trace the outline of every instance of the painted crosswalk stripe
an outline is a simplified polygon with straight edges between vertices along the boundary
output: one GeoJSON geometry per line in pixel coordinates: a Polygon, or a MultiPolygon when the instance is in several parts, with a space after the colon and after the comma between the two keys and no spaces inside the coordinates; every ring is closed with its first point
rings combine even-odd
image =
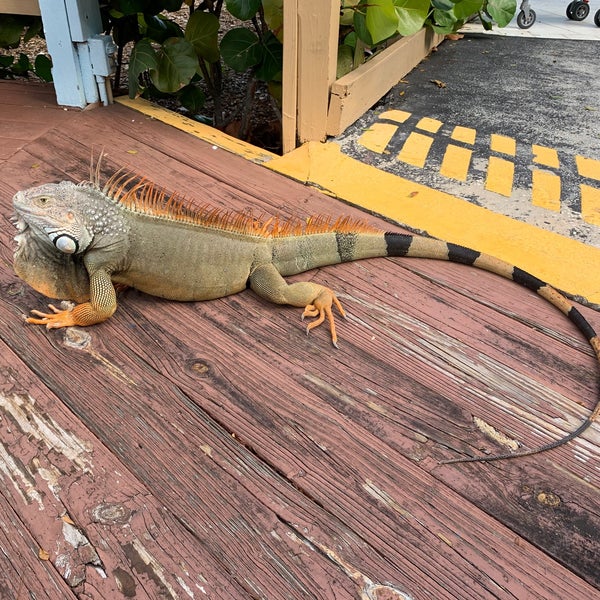
{"type": "Polygon", "coordinates": [[[361,145],[369,150],[380,154],[384,152],[388,144],[398,129],[397,125],[390,123],[376,122],[363,132],[359,138],[358,141],[361,145]]]}
{"type": "Polygon", "coordinates": [[[532,174],[532,205],[557,212],[560,212],[561,204],[561,178],[556,174],[545,170],[537,169],[533,169],[532,174]]]}
{"type": "Polygon", "coordinates": [[[532,145],[533,157],[533,162],[537,164],[553,168],[559,168],[560,165],[557,151],[554,149],[539,145],[534,144],[532,145]]]}
{"type": "Polygon", "coordinates": [[[505,159],[494,156],[490,156],[489,160],[485,185],[485,189],[509,197],[511,196],[512,192],[514,173],[515,168],[514,163],[505,159]]]}
{"type": "Polygon", "coordinates": [[[442,122],[436,119],[431,118],[427,117],[422,117],[416,125],[416,128],[426,131],[430,133],[437,133],[440,129],[443,124],[442,122]]]}
{"type": "Polygon", "coordinates": [[[390,110],[382,112],[379,116],[380,119],[385,119],[393,121],[397,123],[404,123],[413,115],[409,112],[400,110],[390,110]]]}
{"type": "Polygon", "coordinates": [[[600,160],[591,159],[576,154],[575,159],[578,171],[581,176],[599,181],[600,181],[600,160]]]}
{"type": "Polygon", "coordinates": [[[516,143],[515,139],[510,137],[498,134],[492,133],[490,140],[490,147],[492,151],[512,156],[516,156],[516,143]]]}
{"type": "Polygon", "coordinates": [[[398,155],[398,160],[417,167],[423,167],[432,144],[434,140],[433,138],[416,132],[411,132],[398,155]]]}
{"type": "Polygon", "coordinates": [[[451,178],[460,181],[466,181],[472,157],[472,150],[459,146],[449,144],[444,155],[440,169],[440,174],[445,177],[451,178]]]}
{"type": "Polygon", "coordinates": [[[476,130],[468,127],[460,126],[455,126],[452,132],[451,137],[453,140],[473,145],[476,139],[476,130]]]}
{"type": "Polygon", "coordinates": [[[581,198],[581,213],[584,220],[588,223],[595,225],[600,225],[600,189],[584,184],[580,184],[581,198]]]}

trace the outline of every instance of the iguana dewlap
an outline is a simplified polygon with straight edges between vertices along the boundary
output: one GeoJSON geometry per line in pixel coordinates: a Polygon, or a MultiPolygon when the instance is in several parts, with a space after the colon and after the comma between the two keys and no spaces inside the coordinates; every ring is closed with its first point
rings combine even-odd
{"type": "MultiPolygon", "coordinates": [[[[72,300],[79,304],[68,310],[60,310],[51,305],[52,313],[35,312],[26,321],[51,328],[92,325],[108,319],[117,308],[115,285],[131,286],[149,294],[173,300],[192,301],[210,300],[239,292],[250,287],[265,300],[304,308],[303,317],[315,317],[306,330],[320,325],[327,317],[334,345],[337,339],[332,311],[334,305],[343,316],[344,312],[333,290],[316,283],[306,282],[287,283],[284,277],[327,265],[376,257],[419,257],[446,260],[476,266],[515,281],[535,291],[566,314],[585,335],[600,361],[600,343],[594,330],[575,307],[561,294],[539,279],[500,260],[460,246],[424,237],[384,232],[359,221],[343,218],[335,221],[322,217],[312,218],[303,223],[297,221],[281,222],[276,219],[262,222],[248,215],[207,208],[193,210],[176,195],[169,195],[147,180],[118,172],[101,189],[97,175],[94,182],[48,184],[18,192],[13,199],[18,231],[14,267],[17,275],[42,294],[52,298],[72,300]]],[[[470,460],[491,460],[525,455],[558,446],[577,436],[600,416],[600,401],[589,418],[572,434],[536,450],[470,460]]]]}

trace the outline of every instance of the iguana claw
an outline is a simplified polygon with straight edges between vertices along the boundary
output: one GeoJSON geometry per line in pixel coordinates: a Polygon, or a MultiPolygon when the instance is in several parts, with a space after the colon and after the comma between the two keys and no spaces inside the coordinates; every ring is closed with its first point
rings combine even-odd
{"type": "Polygon", "coordinates": [[[306,330],[307,335],[314,328],[322,324],[327,317],[329,323],[332,341],[334,347],[338,348],[337,341],[337,337],[334,318],[332,311],[332,306],[335,305],[342,317],[346,318],[346,314],[340,302],[332,290],[325,288],[314,301],[306,306],[301,317],[303,321],[307,317],[316,317],[316,319],[307,325],[306,330]]]}
{"type": "Polygon", "coordinates": [[[32,314],[40,318],[26,317],[25,320],[28,323],[40,325],[45,325],[47,329],[59,328],[72,326],[76,324],[73,317],[73,307],[71,304],[70,308],[64,309],[60,309],[52,304],[49,304],[52,313],[46,313],[36,310],[31,310],[32,314]]]}

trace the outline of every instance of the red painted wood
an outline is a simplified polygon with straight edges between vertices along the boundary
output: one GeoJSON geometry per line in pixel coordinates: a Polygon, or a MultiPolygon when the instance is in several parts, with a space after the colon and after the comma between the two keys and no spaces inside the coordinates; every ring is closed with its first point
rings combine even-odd
{"type": "MultiPolygon", "coordinates": [[[[22,325],[20,315],[31,308],[42,308],[46,300],[19,281],[11,271],[10,197],[16,189],[51,180],[86,178],[92,148],[107,152],[106,169],[125,164],[199,201],[273,214],[361,213],[336,201],[122,107],[68,114],[68,127],[57,121],[0,164],[1,229],[0,238],[0,441],[21,468],[11,478],[1,471],[5,501],[0,517],[23,547],[48,546],[50,563],[32,561],[32,591],[43,588],[49,576],[56,585],[95,597],[193,597],[344,598],[362,597],[419,598],[600,598],[596,558],[600,550],[600,435],[595,427],[581,439],[552,453],[488,465],[438,465],[439,459],[502,449],[474,426],[473,415],[532,447],[575,427],[593,406],[598,390],[598,369],[585,342],[563,316],[517,284],[469,268],[431,261],[385,259],[328,267],[296,278],[316,280],[337,289],[350,317],[339,321],[340,350],[333,349],[323,328],[306,337],[297,309],[271,306],[248,292],[207,303],[171,303],[130,290],[120,295],[118,312],[107,322],[88,330],[52,331],[22,325]],[[28,414],[63,432],[58,438],[82,443],[79,456],[47,445],[48,434],[35,437],[14,414],[15,395],[36,400],[28,414]],[[66,553],[65,513],[90,543],[86,551],[66,553]],[[40,493],[44,506],[24,495],[24,490],[40,493]],[[72,574],[59,567],[67,553],[72,574]],[[75,570],[85,577],[73,587],[75,570]]],[[[38,90],[10,83],[11,94],[28,98],[38,90]]],[[[0,567],[16,570],[9,553],[0,553],[0,567]]],[[[582,308],[595,326],[600,325],[597,314],[582,308]]]]}

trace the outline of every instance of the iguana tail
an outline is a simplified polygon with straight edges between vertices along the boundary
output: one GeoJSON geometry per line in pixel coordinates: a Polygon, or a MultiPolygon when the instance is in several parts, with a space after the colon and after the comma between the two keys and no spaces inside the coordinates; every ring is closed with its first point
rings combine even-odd
{"type": "MultiPolygon", "coordinates": [[[[594,329],[586,319],[566,297],[544,281],[512,265],[491,256],[457,245],[429,238],[388,232],[384,236],[387,246],[388,256],[410,257],[439,259],[472,266],[486,270],[516,282],[535,292],[561,311],[571,320],[588,341],[600,365],[600,341],[594,329]]],[[[485,462],[527,456],[559,447],[579,436],[600,418],[600,399],[591,413],[576,430],[559,439],[534,449],[482,457],[469,457],[441,461],[445,464],[464,462],[485,462]]]]}

